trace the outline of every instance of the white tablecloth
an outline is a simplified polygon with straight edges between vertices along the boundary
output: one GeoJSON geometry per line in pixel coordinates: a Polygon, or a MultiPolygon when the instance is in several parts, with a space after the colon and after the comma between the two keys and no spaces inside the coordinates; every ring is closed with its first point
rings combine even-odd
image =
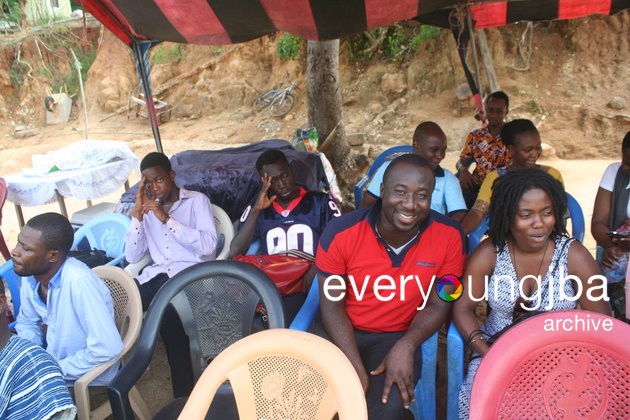
{"type": "Polygon", "coordinates": [[[45,155],[33,156],[34,167],[24,170],[22,174],[11,175],[5,178],[8,189],[7,199],[15,204],[31,206],[43,204],[55,200],[55,189],[64,197],[72,197],[82,200],[92,200],[112,193],[125,183],[133,170],[138,168],[138,160],[125,142],[85,140],[76,143],[45,155]],[[54,166],[67,169],[44,173],[45,169],[54,166]]]}

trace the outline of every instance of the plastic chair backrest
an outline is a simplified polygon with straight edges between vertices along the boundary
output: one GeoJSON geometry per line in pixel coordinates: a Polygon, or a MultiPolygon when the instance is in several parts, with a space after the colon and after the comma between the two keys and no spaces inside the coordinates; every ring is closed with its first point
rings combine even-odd
{"type": "Polygon", "coordinates": [[[608,316],[586,311],[572,310],[568,311],[554,311],[533,317],[509,329],[494,343],[480,364],[473,383],[470,408],[470,419],[515,418],[630,418],[630,353],[627,348],[630,335],[630,325],[608,316]]]}
{"type": "MultiPolygon", "coordinates": [[[[106,284],[111,294],[114,305],[115,321],[123,342],[123,349],[117,360],[123,357],[134,345],[141,329],[143,312],[139,290],[131,276],[121,268],[110,266],[100,266],[93,268],[93,272],[106,284]]],[[[97,367],[89,371],[76,381],[74,386],[78,420],[94,418],[105,418],[111,411],[108,401],[95,409],[91,409],[88,388],[89,384],[114,363],[115,361],[97,367]],[[100,415],[95,416],[96,412],[100,415]]],[[[150,415],[142,399],[134,401],[134,405],[141,404],[144,410],[136,411],[139,417],[148,419],[150,415]]]]}
{"type": "Polygon", "coordinates": [[[219,260],[226,259],[229,253],[230,246],[231,242],[235,235],[234,228],[232,222],[227,214],[223,209],[212,203],[216,231],[217,235],[217,246],[216,259],[219,260]]]}
{"type": "MultiPolygon", "coordinates": [[[[19,313],[21,301],[20,296],[20,290],[22,281],[22,277],[17,275],[14,270],[13,260],[9,260],[0,266],[0,276],[5,279],[11,295],[11,299],[13,306],[13,314],[16,319],[19,313]]],[[[13,328],[15,324],[15,320],[8,327],[13,328]]]]}
{"type": "Polygon", "coordinates": [[[234,391],[240,418],[267,418],[280,407],[291,416],[277,416],[285,418],[331,419],[338,411],[339,419],[367,420],[367,409],[363,389],[355,370],[344,354],[332,343],[322,338],[306,332],[277,329],[264,331],[245,338],[231,345],[216,358],[198,381],[179,418],[186,419],[200,419],[204,418],[219,386],[228,378],[234,391]]]}
{"type": "MultiPolygon", "coordinates": [[[[422,361],[420,375],[414,391],[416,400],[410,407],[415,419],[431,420],[436,418],[436,377],[438,342],[438,331],[422,343],[419,349],[418,354],[422,361]]],[[[291,330],[308,331],[319,310],[319,296],[318,277],[315,277],[305,301],[300,310],[289,327],[291,330]]]]}
{"type": "Polygon", "coordinates": [[[583,243],[585,232],[585,220],[583,212],[578,202],[571,194],[567,192],[567,199],[568,209],[570,216],[572,228],[572,237],[583,243]]]}
{"type": "Polygon", "coordinates": [[[478,227],[473,230],[468,236],[468,253],[469,255],[474,251],[481,241],[485,235],[489,228],[489,223],[488,225],[489,220],[487,216],[484,216],[481,222],[478,227]]]}
{"type": "Polygon", "coordinates": [[[378,156],[376,158],[368,170],[366,174],[354,187],[354,194],[355,208],[359,208],[362,200],[363,190],[367,183],[375,173],[380,166],[385,162],[392,159],[397,155],[409,153],[413,153],[413,147],[409,145],[402,145],[400,146],[395,146],[385,150],[378,156]]]}
{"type": "Polygon", "coordinates": [[[262,302],[266,309],[269,328],[284,328],[284,312],[281,298],[275,285],[261,270],[247,263],[229,260],[220,260],[197,264],[184,270],[173,277],[158,291],[146,313],[142,330],[130,358],[111,383],[108,391],[112,404],[114,419],[134,419],[128,397],[129,391],[144,372],[152,357],[155,347],[163,314],[167,306],[172,303],[179,315],[190,341],[191,354],[195,377],[199,377],[209,361],[208,357],[213,357],[234,342],[251,333],[255,310],[258,303],[262,302]]]}
{"type": "Polygon", "coordinates": [[[129,217],[118,213],[109,213],[100,215],[79,228],[75,233],[72,249],[76,249],[80,242],[85,238],[87,239],[91,248],[105,251],[108,257],[113,258],[107,265],[119,265],[123,263],[124,257],[125,235],[129,231],[131,221],[129,217]]]}
{"type": "MultiPolygon", "coordinates": [[[[0,225],[1,227],[2,215],[2,210],[7,197],[8,192],[6,182],[3,178],[0,177],[0,225]]],[[[11,255],[1,230],[0,231],[0,252],[7,262],[11,259],[11,255]]]]}

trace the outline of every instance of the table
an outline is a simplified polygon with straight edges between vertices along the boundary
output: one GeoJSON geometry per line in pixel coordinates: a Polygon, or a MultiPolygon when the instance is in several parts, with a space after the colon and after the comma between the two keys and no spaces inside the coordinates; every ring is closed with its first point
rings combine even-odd
{"type": "Polygon", "coordinates": [[[133,170],[138,168],[138,161],[125,142],[109,141],[84,140],[46,154],[33,156],[33,168],[24,169],[21,174],[11,175],[5,178],[8,189],[7,201],[14,202],[20,228],[25,224],[21,205],[32,206],[44,204],[57,200],[59,204],[61,213],[68,218],[64,197],[72,197],[89,201],[112,193],[124,184],[128,187],[127,180],[133,170]]]}

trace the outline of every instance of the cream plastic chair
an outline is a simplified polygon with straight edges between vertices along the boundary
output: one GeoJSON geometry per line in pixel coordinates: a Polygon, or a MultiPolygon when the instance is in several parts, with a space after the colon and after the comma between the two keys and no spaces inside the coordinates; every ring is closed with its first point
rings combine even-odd
{"type": "MultiPolygon", "coordinates": [[[[142,323],[142,306],[139,291],[132,277],[121,268],[113,266],[100,266],[93,269],[94,273],[101,278],[110,290],[114,304],[116,326],[120,331],[123,342],[123,349],[120,355],[114,360],[96,367],[85,374],[75,382],[74,387],[78,419],[82,420],[95,419],[104,419],[112,413],[109,401],[94,409],[90,408],[88,385],[103,372],[116,363],[129,351],[134,344],[139,334],[142,323]]],[[[131,405],[137,417],[142,420],[150,418],[149,410],[135,387],[130,392],[131,405]]]]}
{"type": "Polygon", "coordinates": [[[273,418],[303,418],[329,420],[338,412],[340,419],[362,420],[367,418],[367,410],[364,393],[359,378],[349,360],[335,345],[324,339],[309,333],[285,329],[273,329],[260,332],[239,340],[218,355],[200,377],[179,418],[188,420],[204,418],[218,388],[227,378],[232,386],[240,419],[273,418]]]}
{"type": "Polygon", "coordinates": [[[231,242],[235,236],[234,227],[231,220],[226,212],[220,207],[212,203],[216,231],[218,240],[217,245],[222,245],[221,249],[217,251],[216,260],[222,260],[226,259],[229,252],[231,242]],[[223,239],[221,244],[221,234],[223,239]]]}
{"type": "MultiPolygon", "coordinates": [[[[231,242],[235,236],[234,227],[227,213],[220,207],[212,203],[216,231],[217,235],[217,246],[220,247],[216,256],[216,260],[226,260],[229,252],[231,242]]],[[[153,263],[150,254],[147,252],[140,261],[127,265],[124,269],[134,278],[136,278],[144,267],[153,263]]]]}

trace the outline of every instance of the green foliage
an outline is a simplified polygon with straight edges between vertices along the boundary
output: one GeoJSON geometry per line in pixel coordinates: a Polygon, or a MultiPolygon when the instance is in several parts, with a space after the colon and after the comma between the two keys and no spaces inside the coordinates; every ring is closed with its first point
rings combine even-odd
{"type": "Polygon", "coordinates": [[[404,30],[400,24],[395,24],[389,32],[388,30],[388,35],[386,36],[383,47],[383,55],[394,58],[399,57],[403,53],[406,48],[405,42],[406,40],[406,36],[404,30]]]}
{"type": "MultiPolygon", "coordinates": [[[[52,90],[55,92],[65,91],[70,97],[75,98],[80,94],[80,87],[78,75],[73,61],[70,72],[65,75],[57,74],[53,76],[52,90]]],[[[75,53],[81,65],[81,76],[84,84],[84,86],[87,78],[87,72],[94,61],[96,57],[96,50],[77,50],[75,53]]]]}
{"type": "Polygon", "coordinates": [[[0,19],[20,25],[21,21],[21,17],[22,13],[20,0],[0,0],[0,19]]]}
{"type": "Polygon", "coordinates": [[[276,53],[279,58],[286,61],[290,60],[294,60],[298,58],[303,41],[301,38],[291,34],[286,33],[279,37],[276,46],[276,53]]]}
{"type": "Polygon", "coordinates": [[[17,62],[19,61],[14,61],[12,65],[9,70],[9,76],[11,81],[14,86],[21,87],[24,81],[24,76],[28,70],[28,67],[24,64],[17,62]]]}
{"type": "Polygon", "coordinates": [[[180,44],[171,45],[167,45],[161,44],[154,48],[154,64],[159,64],[178,63],[184,57],[184,53],[182,48],[180,44]]]}
{"type": "Polygon", "coordinates": [[[221,55],[223,52],[223,48],[220,46],[212,46],[211,51],[213,55],[221,55]]]}
{"type": "Polygon", "coordinates": [[[425,41],[437,38],[439,35],[439,30],[435,27],[428,25],[421,25],[419,28],[418,33],[412,38],[412,42],[416,42],[416,48],[421,43],[425,41]]]}
{"type": "Polygon", "coordinates": [[[439,37],[439,32],[437,28],[426,25],[419,25],[407,22],[400,22],[386,28],[378,28],[363,32],[350,38],[350,49],[353,57],[365,58],[369,59],[380,53],[387,57],[398,59],[413,54],[423,42],[439,37]]]}

